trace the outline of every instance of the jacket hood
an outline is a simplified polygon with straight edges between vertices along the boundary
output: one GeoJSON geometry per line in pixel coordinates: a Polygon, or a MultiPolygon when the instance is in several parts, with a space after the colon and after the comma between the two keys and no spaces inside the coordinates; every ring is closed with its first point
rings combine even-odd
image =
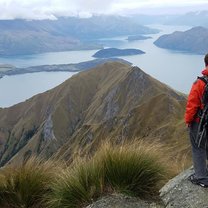
{"type": "Polygon", "coordinates": [[[202,74],[208,76],[208,68],[205,68],[202,72],[202,74]]]}

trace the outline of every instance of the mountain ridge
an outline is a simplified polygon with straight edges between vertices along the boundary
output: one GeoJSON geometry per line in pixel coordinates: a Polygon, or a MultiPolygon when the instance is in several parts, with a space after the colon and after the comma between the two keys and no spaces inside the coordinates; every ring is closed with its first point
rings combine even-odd
{"type": "Polygon", "coordinates": [[[9,161],[18,163],[30,156],[35,155],[40,155],[45,158],[53,156],[68,160],[75,151],[83,150],[90,145],[89,151],[93,151],[103,140],[110,139],[116,142],[138,138],[155,138],[160,139],[162,143],[173,145],[182,144],[179,149],[182,151],[187,151],[187,145],[185,141],[177,141],[177,136],[180,132],[181,137],[185,138],[183,122],[181,122],[186,100],[186,96],[173,90],[167,86],[151,77],[137,67],[132,67],[124,63],[114,62],[107,62],[90,70],[82,72],[73,76],[68,80],[53,89],[41,94],[37,95],[22,103],[16,105],[10,108],[0,109],[0,139],[1,143],[0,150],[0,161],[2,166],[9,161]]]}

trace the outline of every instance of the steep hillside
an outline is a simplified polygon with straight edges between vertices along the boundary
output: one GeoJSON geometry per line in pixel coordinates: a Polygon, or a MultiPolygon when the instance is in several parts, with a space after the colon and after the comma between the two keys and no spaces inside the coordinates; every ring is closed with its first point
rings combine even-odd
{"type": "Polygon", "coordinates": [[[177,31],[171,34],[161,36],[161,37],[154,42],[154,44],[162,48],[168,48],[166,49],[176,50],[194,53],[200,54],[204,54],[207,53],[208,47],[208,29],[203,27],[195,27],[191,29],[184,32],[181,32],[177,31]]]}
{"type": "Polygon", "coordinates": [[[0,55],[8,56],[11,55],[19,55],[40,53],[47,52],[52,52],[72,50],[97,49],[100,49],[104,47],[96,40],[99,38],[113,37],[121,35],[129,35],[153,33],[159,32],[157,30],[148,28],[132,21],[132,20],[126,17],[112,16],[94,16],[90,18],[80,18],[76,17],[60,18],[56,20],[30,20],[32,21],[17,19],[19,20],[0,20],[0,55]]]}
{"type": "Polygon", "coordinates": [[[73,36],[69,36],[65,37],[58,35],[53,35],[48,32],[44,31],[37,31],[27,30],[23,31],[19,29],[12,31],[6,30],[1,32],[0,37],[0,55],[5,56],[9,56],[33,54],[41,53],[46,52],[55,52],[71,50],[75,50],[96,49],[101,49],[102,47],[101,45],[95,44],[85,44],[81,41],[73,36]]]}
{"type": "Polygon", "coordinates": [[[176,150],[176,154],[187,152],[187,144],[185,127],[182,120],[186,98],[185,96],[171,89],[148,75],[137,67],[132,67],[126,64],[117,62],[110,62],[98,66],[88,71],[82,72],[74,76],[59,86],[51,90],[33,97],[25,102],[21,103],[9,108],[0,109],[0,149],[1,153],[0,158],[1,166],[10,160],[17,162],[32,155],[41,155],[44,157],[49,157],[56,153],[56,156],[69,159],[73,152],[88,146],[91,151],[96,148],[101,141],[105,139],[110,139],[116,142],[122,142],[127,139],[142,138],[160,139],[161,142],[169,145],[176,150]]]}

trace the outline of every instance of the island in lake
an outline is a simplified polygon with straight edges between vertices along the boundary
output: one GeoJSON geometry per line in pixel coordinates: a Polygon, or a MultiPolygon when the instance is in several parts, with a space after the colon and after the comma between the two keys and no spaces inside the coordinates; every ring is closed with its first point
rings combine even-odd
{"type": "Polygon", "coordinates": [[[150,39],[153,37],[141,35],[130,35],[132,36],[128,36],[127,40],[129,41],[142,40],[150,39]]]}
{"type": "Polygon", "coordinates": [[[100,58],[107,58],[119,56],[128,56],[132,55],[145,54],[145,52],[141,50],[137,49],[122,49],[112,48],[108,48],[106,49],[102,49],[97,52],[93,55],[93,57],[100,58]]]}

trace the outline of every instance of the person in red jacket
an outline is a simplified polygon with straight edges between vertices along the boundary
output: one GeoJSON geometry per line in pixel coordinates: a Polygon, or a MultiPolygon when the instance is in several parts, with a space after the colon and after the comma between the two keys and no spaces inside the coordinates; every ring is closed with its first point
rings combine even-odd
{"type": "MultiPolygon", "coordinates": [[[[193,184],[199,185],[203,187],[208,187],[208,171],[206,163],[207,157],[208,159],[208,154],[206,148],[199,147],[196,143],[197,132],[200,119],[198,115],[198,112],[203,109],[202,98],[204,92],[205,86],[206,85],[204,81],[200,79],[197,79],[193,84],[189,94],[186,107],[185,118],[185,122],[188,128],[189,128],[189,132],[190,140],[192,148],[192,156],[194,171],[195,173],[190,176],[189,179],[193,184]]],[[[204,76],[208,76],[208,54],[206,54],[204,58],[205,66],[206,68],[202,71],[202,75],[204,76]]]]}

